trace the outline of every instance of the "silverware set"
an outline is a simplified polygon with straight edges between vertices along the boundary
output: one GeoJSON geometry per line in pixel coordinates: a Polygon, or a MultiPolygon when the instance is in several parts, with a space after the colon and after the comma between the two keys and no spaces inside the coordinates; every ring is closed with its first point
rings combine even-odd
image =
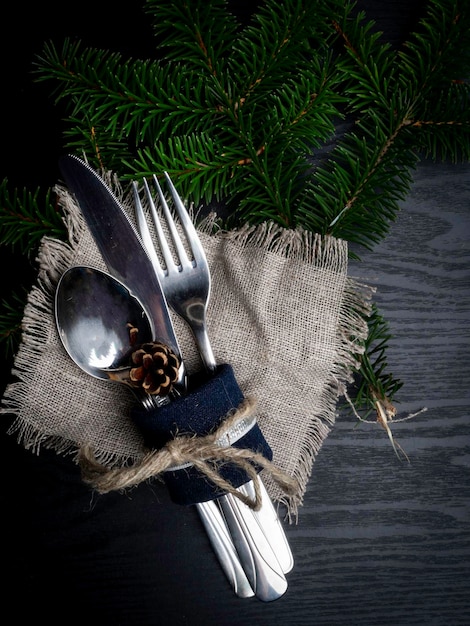
{"type": "MultiPolygon", "coordinates": [[[[208,376],[215,372],[217,365],[207,331],[206,314],[211,288],[210,271],[200,239],[189,215],[168,174],[165,178],[171,200],[165,196],[155,175],[150,184],[144,179],[140,185],[133,183],[135,214],[138,233],[115,196],[100,177],[85,163],[74,156],[65,156],[60,163],[61,171],[69,188],[74,194],[111,275],[128,288],[142,305],[149,320],[153,338],[169,346],[178,355],[182,356],[167,306],[189,325],[208,376]],[[150,214],[146,214],[143,206],[149,206],[150,214]]],[[[195,505],[220,564],[235,594],[242,598],[254,596],[263,601],[270,602],[282,596],[287,590],[286,574],[294,567],[292,553],[281,522],[260,477],[258,477],[262,498],[259,510],[253,510],[232,492],[195,505]]],[[[182,360],[177,388],[178,395],[186,394],[186,371],[182,360]]],[[[255,495],[254,483],[250,481],[238,488],[240,493],[253,499],[255,495]]],[[[160,401],[149,404],[148,399],[142,404],[153,411],[160,401]]]]}

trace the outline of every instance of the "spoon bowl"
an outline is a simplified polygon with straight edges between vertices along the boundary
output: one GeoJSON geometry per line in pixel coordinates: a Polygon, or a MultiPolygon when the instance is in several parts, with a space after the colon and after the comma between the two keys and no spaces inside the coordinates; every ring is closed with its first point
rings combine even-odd
{"type": "Polygon", "coordinates": [[[84,371],[96,378],[115,380],[119,377],[119,371],[128,369],[128,363],[134,344],[152,341],[152,332],[149,320],[140,302],[134,297],[126,286],[107,273],[94,268],[83,266],[75,266],[65,272],[58,283],[55,300],[55,317],[59,335],[65,349],[73,361],[84,371]]]}

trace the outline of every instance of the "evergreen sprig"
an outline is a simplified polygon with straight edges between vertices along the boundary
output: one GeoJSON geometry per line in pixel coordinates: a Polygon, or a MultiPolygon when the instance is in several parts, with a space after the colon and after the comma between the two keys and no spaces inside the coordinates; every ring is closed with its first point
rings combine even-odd
{"type": "Polygon", "coordinates": [[[3,298],[0,304],[0,342],[2,345],[5,358],[10,360],[15,354],[21,339],[23,311],[27,300],[27,292],[26,288],[21,287],[19,291],[14,293],[8,298],[3,298]]]}
{"type": "Polygon", "coordinates": [[[44,236],[63,238],[66,233],[62,215],[53,199],[52,190],[48,189],[45,193],[38,187],[34,192],[26,189],[19,190],[15,189],[10,191],[7,178],[0,183],[0,224],[1,242],[29,256],[38,246],[44,236]]]}
{"type": "Polygon", "coordinates": [[[361,408],[363,413],[362,418],[366,419],[371,412],[376,413],[378,401],[386,406],[404,384],[388,372],[387,353],[392,336],[388,323],[383,317],[374,303],[368,320],[369,334],[364,343],[365,352],[362,358],[360,374],[352,386],[350,392],[354,399],[355,406],[361,408]]]}
{"type": "Polygon", "coordinates": [[[273,220],[288,228],[300,227],[341,237],[370,249],[385,236],[402,200],[410,188],[419,149],[433,155],[470,158],[469,85],[461,80],[470,70],[468,54],[458,52],[470,44],[468,7],[462,1],[432,0],[420,27],[403,49],[394,52],[363,13],[354,14],[354,4],[334,0],[316,3],[272,0],[261,5],[248,25],[242,29],[223,1],[159,2],[148,0],[145,7],[152,20],[157,42],[156,59],[144,61],[123,58],[120,54],[84,48],[66,41],[60,52],[50,43],[36,62],[38,80],[54,80],[58,100],[66,100],[70,113],[65,139],[67,148],[84,150],[92,164],[118,171],[123,178],[139,178],[164,169],[177,178],[185,195],[196,203],[226,202],[232,222],[273,220]],[[311,163],[329,141],[334,141],[326,160],[314,168],[311,163]],[[339,120],[349,120],[348,131],[341,136],[335,131],[339,120]]]}
{"type": "MultiPolygon", "coordinates": [[[[466,0],[430,0],[417,30],[399,50],[392,49],[365,14],[357,11],[352,1],[264,0],[246,25],[229,12],[226,0],[146,0],[145,9],[151,20],[156,43],[154,59],[125,58],[122,54],[93,48],[65,39],[61,46],[47,41],[34,63],[35,79],[51,84],[51,96],[66,107],[64,149],[84,154],[92,166],[114,171],[124,180],[136,179],[166,170],[178,181],[178,187],[195,205],[217,206],[228,227],[244,222],[256,224],[270,219],[286,228],[298,228],[339,237],[368,249],[385,237],[412,182],[412,171],[421,155],[469,161],[470,157],[470,6],[466,0]]],[[[2,186],[1,241],[8,244],[37,245],[41,234],[62,235],[49,199],[39,208],[36,194],[9,198],[2,186]]],[[[374,397],[392,397],[400,384],[385,372],[388,330],[383,319],[374,309],[362,370],[363,383],[355,397],[366,407],[374,397]]]]}

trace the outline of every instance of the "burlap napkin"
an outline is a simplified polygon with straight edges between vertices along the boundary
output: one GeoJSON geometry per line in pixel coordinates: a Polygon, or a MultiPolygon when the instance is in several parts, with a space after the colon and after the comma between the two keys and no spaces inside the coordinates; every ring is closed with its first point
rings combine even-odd
{"type": "MultiPolygon", "coordinates": [[[[273,452],[275,465],[298,480],[298,493],[287,497],[269,476],[262,477],[273,500],[285,505],[290,516],[297,515],[316,455],[334,423],[338,399],[353,374],[367,329],[364,317],[368,310],[369,297],[362,287],[348,276],[348,247],[345,241],[297,230],[287,230],[270,223],[228,232],[214,229],[214,217],[208,217],[199,225],[199,232],[209,261],[213,283],[208,315],[208,331],[217,361],[231,364],[243,393],[257,398],[257,420],[273,452]]],[[[144,454],[142,438],[128,416],[135,399],[123,385],[93,378],[81,371],[66,354],[57,333],[53,311],[55,287],[63,271],[73,265],[88,265],[102,269],[106,268],[77,206],[64,188],[57,186],[58,199],[63,208],[69,234],[69,243],[45,237],[38,255],[39,270],[37,283],[30,292],[24,315],[22,341],[13,368],[16,380],[7,387],[0,412],[17,416],[11,430],[22,445],[38,452],[42,446],[53,448],[60,454],[73,453],[83,444],[91,444],[101,462],[116,466],[144,454]]],[[[176,318],[175,326],[188,370],[196,371],[201,365],[191,334],[182,321],[176,318]]],[[[108,181],[127,209],[131,210],[131,196],[124,195],[117,179],[109,174],[108,181]]]]}

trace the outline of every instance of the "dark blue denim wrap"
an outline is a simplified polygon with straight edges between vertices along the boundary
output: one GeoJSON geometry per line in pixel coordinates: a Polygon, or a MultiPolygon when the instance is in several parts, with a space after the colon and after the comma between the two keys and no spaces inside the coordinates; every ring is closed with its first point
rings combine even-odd
{"type": "MultiPolygon", "coordinates": [[[[245,398],[235,378],[232,367],[227,364],[219,365],[214,375],[201,381],[198,377],[190,377],[188,395],[177,398],[169,404],[151,411],[136,407],[132,413],[132,419],[143,435],[145,444],[149,448],[160,449],[170,440],[179,435],[207,435],[216,430],[229,412],[237,408],[245,398]]],[[[214,499],[224,494],[209,479],[193,466],[173,471],[165,471],[163,477],[173,501],[179,504],[189,505],[214,499]]],[[[241,438],[233,444],[234,447],[250,449],[261,454],[271,462],[273,453],[256,422],[253,427],[241,438]]],[[[244,470],[229,461],[217,465],[218,473],[235,488],[247,482],[249,478],[244,470]]]]}

